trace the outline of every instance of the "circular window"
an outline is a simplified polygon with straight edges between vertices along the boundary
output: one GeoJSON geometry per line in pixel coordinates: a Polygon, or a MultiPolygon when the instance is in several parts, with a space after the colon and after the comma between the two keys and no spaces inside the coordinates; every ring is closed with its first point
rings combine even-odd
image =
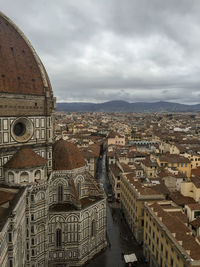
{"type": "Polygon", "coordinates": [[[13,123],[11,127],[11,132],[13,139],[18,142],[26,142],[32,137],[33,133],[33,124],[31,120],[27,118],[23,117],[16,119],[13,123]]]}
{"type": "Polygon", "coordinates": [[[15,124],[13,130],[15,135],[18,136],[23,136],[25,133],[26,129],[25,124],[21,123],[23,122],[19,122],[15,124]]]}

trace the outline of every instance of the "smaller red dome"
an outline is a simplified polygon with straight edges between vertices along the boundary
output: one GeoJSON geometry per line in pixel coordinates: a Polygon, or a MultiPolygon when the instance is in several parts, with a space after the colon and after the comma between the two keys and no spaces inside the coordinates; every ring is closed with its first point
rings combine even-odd
{"type": "Polygon", "coordinates": [[[85,161],[82,154],[76,145],[72,143],[62,140],[64,139],[59,139],[61,140],[56,141],[53,147],[53,169],[56,170],[71,170],[85,166],[85,161]]]}

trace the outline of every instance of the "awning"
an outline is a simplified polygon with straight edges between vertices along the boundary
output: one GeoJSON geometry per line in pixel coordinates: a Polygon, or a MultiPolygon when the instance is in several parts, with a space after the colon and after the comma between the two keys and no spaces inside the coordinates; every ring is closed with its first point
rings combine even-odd
{"type": "Polygon", "coordinates": [[[134,254],[124,255],[124,259],[126,263],[134,262],[137,261],[137,258],[135,254],[133,253],[134,254]]]}

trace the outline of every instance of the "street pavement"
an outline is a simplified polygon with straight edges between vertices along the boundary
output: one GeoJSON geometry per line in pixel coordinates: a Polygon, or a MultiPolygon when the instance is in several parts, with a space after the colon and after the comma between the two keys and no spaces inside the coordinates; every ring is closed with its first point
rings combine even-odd
{"type": "MultiPolygon", "coordinates": [[[[124,267],[125,265],[123,254],[128,254],[135,253],[139,262],[134,266],[143,267],[148,267],[148,264],[144,263],[144,259],[142,253],[142,247],[137,243],[130,230],[126,222],[121,214],[120,208],[120,204],[116,202],[112,203],[108,203],[107,208],[107,227],[108,247],[102,252],[94,258],[87,264],[84,266],[91,267],[124,267]]],[[[105,163],[105,155],[100,163],[99,170],[99,179],[102,184],[103,182],[105,192],[108,193],[108,189],[109,185],[105,163]]]]}

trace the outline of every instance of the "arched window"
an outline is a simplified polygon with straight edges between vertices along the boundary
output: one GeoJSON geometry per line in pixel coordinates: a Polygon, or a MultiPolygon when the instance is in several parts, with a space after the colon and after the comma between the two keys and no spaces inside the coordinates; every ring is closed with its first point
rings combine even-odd
{"type": "Polygon", "coordinates": [[[80,180],[77,184],[77,190],[79,198],[81,197],[81,184],[80,180]]]}
{"type": "Polygon", "coordinates": [[[63,200],[63,186],[62,185],[58,185],[58,202],[62,202],[63,200]]]}
{"type": "Polygon", "coordinates": [[[35,179],[41,179],[41,171],[39,170],[38,169],[35,173],[35,179]]]}
{"type": "Polygon", "coordinates": [[[93,220],[91,226],[91,236],[94,237],[96,233],[96,224],[95,220],[93,220]]]}
{"type": "Polygon", "coordinates": [[[8,181],[11,183],[15,182],[14,181],[14,174],[11,172],[9,172],[8,175],[8,181]]]}
{"type": "Polygon", "coordinates": [[[61,229],[57,229],[56,232],[56,245],[57,247],[61,247],[62,241],[62,234],[61,229]]]}
{"type": "Polygon", "coordinates": [[[37,200],[39,201],[45,199],[45,193],[43,192],[39,192],[37,195],[37,200]]]}
{"type": "Polygon", "coordinates": [[[20,178],[22,183],[23,182],[28,182],[29,176],[30,175],[26,172],[22,172],[24,173],[21,173],[20,178]]]}

